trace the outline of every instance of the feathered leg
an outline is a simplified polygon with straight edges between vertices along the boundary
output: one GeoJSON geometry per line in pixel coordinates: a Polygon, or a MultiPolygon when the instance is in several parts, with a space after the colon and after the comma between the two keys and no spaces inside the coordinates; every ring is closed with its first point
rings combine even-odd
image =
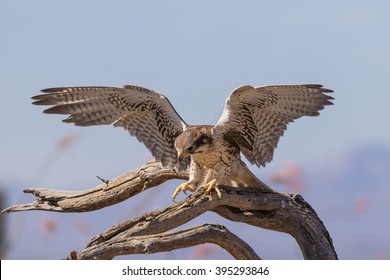
{"type": "Polygon", "coordinates": [[[172,195],[172,199],[174,200],[178,194],[182,191],[184,192],[188,190],[192,192],[194,192],[196,189],[199,183],[202,178],[202,168],[192,160],[191,159],[189,180],[187,182],[183,183],[178,187],[177,187],[175,191],[172,195]]]}

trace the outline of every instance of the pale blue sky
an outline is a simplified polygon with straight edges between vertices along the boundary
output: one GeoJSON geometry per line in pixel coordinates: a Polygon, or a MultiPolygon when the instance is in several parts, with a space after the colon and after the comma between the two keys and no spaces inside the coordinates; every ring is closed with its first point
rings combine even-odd
{"type": "Polygon", "coordinates": [[[108,127],[78,128],[61,122],[61,117],[41,114],[43,108],[31,105],[31,96],[38,94],[40,89],[59,86],[92,85],[120,86],[126,84],[145,86],[166,95],[184,119],[191,124],[215,123],[218,119],[226,98],[232,90],[241,85],[320,83],[334,90],[335,105],[324,110],[319,117],[301,119],[292,124],[280,142],[270,169],[278,169],[287,159],[305,165],[336,159],[357,146],[375,143],[389,146],[390,141],[389,118],[390,95],[387,84],[390,72],[390,1],[204,1],[34,1],[0,0],[0,82],[1,86],[0,121],[1,136],[0,149],[0,185],[25,187],[34,182],[40,187],[73,188],[90,187],[96,183],[95,175],[110,178],[141,165],[149,158],[147,149],[122,130],[108,127]],[[78,139],[72,147],[55,158],[44,177],[35,178],[40,166],[52,152],[61,136],[76,133],[78,139]]]}
{"type": "Polygon", "coordinates": [[[59,117],[41,114],[41,108],[30,105],[30,97],[47,87],[79,85],[113,85],[134,84],[148,87],[166,95],[188,123],[199,124],[217,122],[226,98],[233,89],[244,84],[258,85],[286,83],[320,83],[335,90],[335,106],[327,108],[320,117],[301,119],[289,127],[275,154],[275,161],[289,159],[305,162],[312,162],[325,157],[334,157],[344,150],[369,142],[389,143],[390,132],[387,128],[389,96],[387,85],[390,69],[390,44],[389,19],[390,5],[388,1],[163,1],[7,1],[0,2],[0,82],[2,86],[0,155],[6,165],[0,169],[0,180],[29,181],[37,165],[61,136],[74,132],[79,134],[80,140],[52,171],[59,180],[63,180],[61,169],[79,168],[75,162],[79,162],[83,171],[100,174],[109,167],[113,174],[141,164],[149,152],[119,129],[98,127],[81,129],[61,123],[59,117]]]}

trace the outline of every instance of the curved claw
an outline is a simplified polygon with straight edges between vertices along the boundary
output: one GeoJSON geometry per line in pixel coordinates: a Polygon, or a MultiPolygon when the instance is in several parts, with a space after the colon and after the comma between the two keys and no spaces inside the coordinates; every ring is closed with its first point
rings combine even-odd
{"type": "Polygon", "coordinates": [[[202,186],[203,187],[201,188],[205,190],[205,194],[211,193],[210,192],[213,188],[217,194],[220,199],[221,197],[221,192],[217,186],[217,184],[216,179],[214,179],[210,181],[202,186]]]}
{"type": "Polygon", "coordinates": [[[192,192],[194,192],[196,189],[196,187],[188,182],[184,182],[186,183],[182,183],[179,187],[177,187],[175,191],[172,195],[172,197],[173,201],[174,201],[177,195],[182,191],[184,192],[188,190],[192,192]]]}

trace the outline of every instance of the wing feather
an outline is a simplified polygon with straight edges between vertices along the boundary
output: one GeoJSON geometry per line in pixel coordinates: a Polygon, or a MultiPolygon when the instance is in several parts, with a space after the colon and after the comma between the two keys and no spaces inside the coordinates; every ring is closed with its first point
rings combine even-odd
{"type": "Polygon", "coordinates": [[[106,125],[111,124],[117,127],[122,127],[128,131],[147,147],[155,158],[160,161],[165,166],[174,167],[181,170],[186,168],[188,164],[188,160],[182,162],[178,162],[177,153],[174,146],[174,139],[184,130],[187,125],[177,113],[167,98],[151,90],[137,86],[127,85],[122,88],[116,87],[71,87],[51,88],[42,90],[43,94],[32,97],[34,105],[45,105],[52,106],[43,111],[45,113],[70,115],[62,121],[69,123],[73,123],[78,126],[106,125]]]}
{"type": "Polygon", "coordinates": [[[232,92],[226,101],[224,110],[218,122],[214,128],[214,133],[221,133],[225,139],[239,146],[242,152],[252,164],[259,166],[264,166],[272,160],[274,151],[280,138],[284,133],[289,123],[303,116],[315,116],[319,115],[319,111],[328,105],[332,105],[332,97],[325,94],[334,91],[322,87],[322,85],[312,84],[306,85],[278,85],[258,87],[246,86],[241,87],[232,92]]]}

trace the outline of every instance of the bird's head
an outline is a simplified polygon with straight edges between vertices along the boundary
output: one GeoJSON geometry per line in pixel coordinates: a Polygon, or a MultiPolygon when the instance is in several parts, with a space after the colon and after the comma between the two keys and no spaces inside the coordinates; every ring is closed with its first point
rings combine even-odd
{"type": "Polygon", "coordinates": [[[175,143],[175,147],[177,151],[179,160],[183,159],[188,156],[201,153],[208,151],[209,146],[211,139],[209,135],[200,130],[194,129],[190,129],[192,130],[187,130],[183,132],[176,138],[175,143]]]}

